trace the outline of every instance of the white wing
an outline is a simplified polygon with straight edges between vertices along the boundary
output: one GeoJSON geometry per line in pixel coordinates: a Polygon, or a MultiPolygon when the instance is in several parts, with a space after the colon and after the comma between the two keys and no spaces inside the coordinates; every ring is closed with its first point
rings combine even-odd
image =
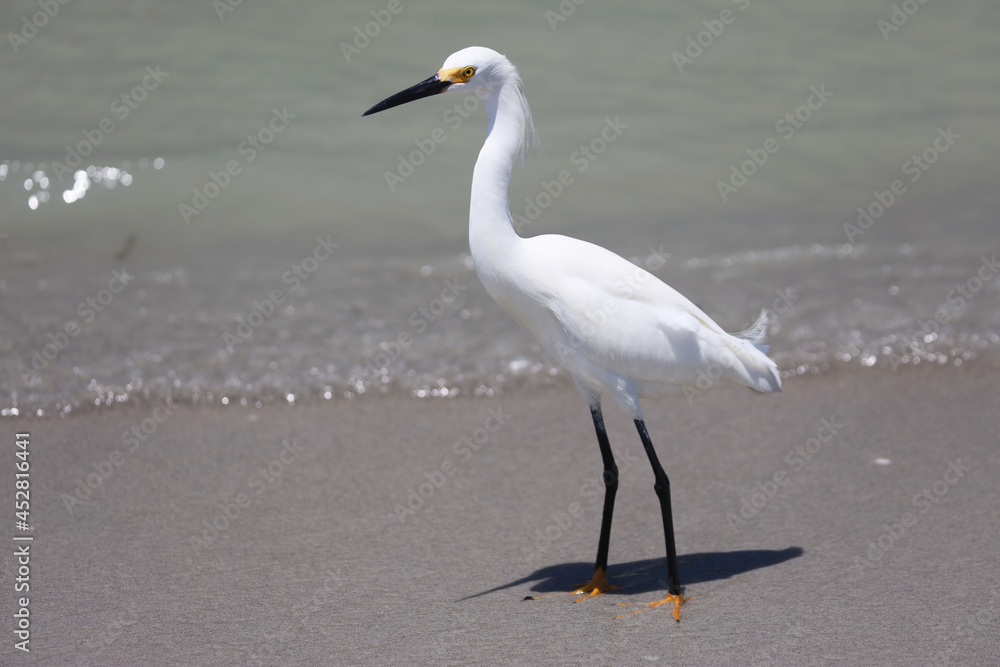
{"type": "MultiPolygon", "coordinates": [[[[519,288],[540,306],[549,311],[561,329],[561,345],[569,349],[563,351],[579,355],[598,369],[642,383],[674,385],[693,383],[704,373],[713,379],[727,378],[763,392],[780,391],[781,385],[775,364],[756,344],[762,339],[758,331],[766,324],[766,319],[753,328],[750,340],[727,333],[692,302],[651,273],[607,250],[586,242],[558,235],[545,235],[524,240],[516,259],[519,288]]],[[[533,330],[541,325],[536,319],[512,314],[543,341],[552,336],[533,330]],[[534,319],[534,326],[524,320],[534,319]]]]}

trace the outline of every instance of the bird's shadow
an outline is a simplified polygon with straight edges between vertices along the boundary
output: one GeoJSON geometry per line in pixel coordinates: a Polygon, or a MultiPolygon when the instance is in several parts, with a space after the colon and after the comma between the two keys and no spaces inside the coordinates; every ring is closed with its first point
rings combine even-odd
{"type": "MultiPolygon", "coordinates": [[[[756,569],[773,566],[802,555],[805,551],[799,547],[789,547],[782,550],[750,550],[697,553],[677,556],[681,585],[687,585],[726,579],[756,569]]],[[[529,575],[502,585],[464,597],[460,601],[474,598],[532,582],[536,582],[531,588],[532,592],[545,593],[570,591],[588,581],[593,574],[594,566],[592,562],[573,562],[552,565],[538,569],[529,575]]],[[[610,583],[618,587],[612,594],[632,595],[664,590],[667,586],[665,558],[656,558],[609,565],[607,576],[610,583]]]]}

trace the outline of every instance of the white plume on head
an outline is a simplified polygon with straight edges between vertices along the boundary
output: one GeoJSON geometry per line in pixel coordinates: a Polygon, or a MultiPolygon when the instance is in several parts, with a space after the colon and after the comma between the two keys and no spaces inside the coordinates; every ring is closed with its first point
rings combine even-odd
{"type": "Polygon", "coordinates": [[[512,72],[516,82],[514,89],[522,110],[522,117],[523,129],[522,139],[518,153],[519,160],[523,163],[525,157],[528,151],[534,146],[541,148],[533,122],[531,111],[526,98],[523,88],[523,83],[516,69],[512,72]]]}
{"type": "Polygon", "coordinates": [[[453,86],[452,91],[457,92],[466,87],[475,92],[483,99],[497,95],[507,83],[506,91],[510,96],[510,100],[517,111],[516,115],[521,127],[520,145],[517,154],[518,158],[522,163],[528,151],[534,146],[540,146],[529,106],[524,91],[523,82],[515,66],[503,55],[486,47],[473,46],[460,50],[447,58],[442,67],[444,69],[468,66],[476,67],[476,73],[469,83],[453,86]]]}

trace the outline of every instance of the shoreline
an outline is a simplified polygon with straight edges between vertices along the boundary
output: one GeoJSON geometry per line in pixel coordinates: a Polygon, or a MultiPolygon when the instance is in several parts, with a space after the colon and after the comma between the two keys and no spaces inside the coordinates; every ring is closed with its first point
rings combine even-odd
{"type": "MultiPolygon", "coordinates": [[[[411,391],[398,386],[391,386],[386,392],[369,390],[363,393],[350,392],[350,397],[335,393],[328,399],[319,395],[300,395],[292,402],[277,399],[277,390],[260,405],[240,404],[241,396],[228,397],[229,403],[177,401],[161,396],[145,397],[137,394],[129,397],[126,403],[108,405],[106,401],[98,405],[84,404],[69,412],[59,411],[39,415],[18,407],[19,415],[2,414],[0,424],[15,424],[59,420],[98,415],[111,416],[152,410],[158,407],[163,410],[202,410],[251,414],[264,410],[349,406],[362,403],[384,401],[408,401],[434,403],[440,401],[491,401],[505,397],[526,398],[544,398],[567,393],[579,396],[567,372],[558,367],[558,376],[547,375],[539,384],[539,379],[516,375],[506,379],[505,386],[491,388],[492,394],[461,393],[457,395],[441,396],[437,395],[415,396],[411,391]]],[[[982,376],[1000,373],[1000,359],[985,358],[975,363],[968,363],[958,366],[927,362],[915,365],[910,363],[893,368],[881,367],[860,367],[854,359],[851,363],[835,362],[831,367],[782,378],[783,385],[827,380],[839,382],[846,381],[886,380],[893,377],[918,378],[941,374],[960,376],[976,380],[982,376]],[[856,375],[855,380],[845,379],[856,375]]],[[[735,387],[714,383],[704,393],[714,393],[719,390],[730,391],[735,387]]],[[[671,397],[664,399],[646,399],[642,403],[671,402],[671,397]]],[[[605,406],[614,406],[613,400],[605,396],[605,406]]]]}

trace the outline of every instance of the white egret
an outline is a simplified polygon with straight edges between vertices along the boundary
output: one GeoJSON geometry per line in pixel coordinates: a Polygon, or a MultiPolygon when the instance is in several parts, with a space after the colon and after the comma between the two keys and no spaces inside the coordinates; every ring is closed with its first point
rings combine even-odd
{"type": "Polygon", "coordinates": [[[655,490],[661,506],[668,568],[668,597],[649,606],[672,602],[677,620],[683,599],[679,580],[668,479],[658,459],[643,420],[639,398],[693,387],[701,376],[731,380],[761,392],[781,391],[781,381],[775,362],[766,356],[763,341],[767,325],[766,311],[745,331],[730,335],[688,299],[640,267],[599,246],[561,235],[517,236],[508,210],[508,187],[513,165],[536,137],[520,74],[506,57],[485,47],[468,47],[449,56],[437,74],[382,101],[365,112],[366,116],[418,99],[446,92],[476,92],[488,113],[488,133],[472,174],[469,232],[471,252],[478,275],[491,297],[539,340],[548,353],[570,372],[578,389],[588,401],[604,466],[605,500],[594,578],[575,592],[593,596],[614,588],[606,578],[611,522],[619,476],[603,421],[600,398],[609,393],[634,421],[655,476],[655,490]]]}

